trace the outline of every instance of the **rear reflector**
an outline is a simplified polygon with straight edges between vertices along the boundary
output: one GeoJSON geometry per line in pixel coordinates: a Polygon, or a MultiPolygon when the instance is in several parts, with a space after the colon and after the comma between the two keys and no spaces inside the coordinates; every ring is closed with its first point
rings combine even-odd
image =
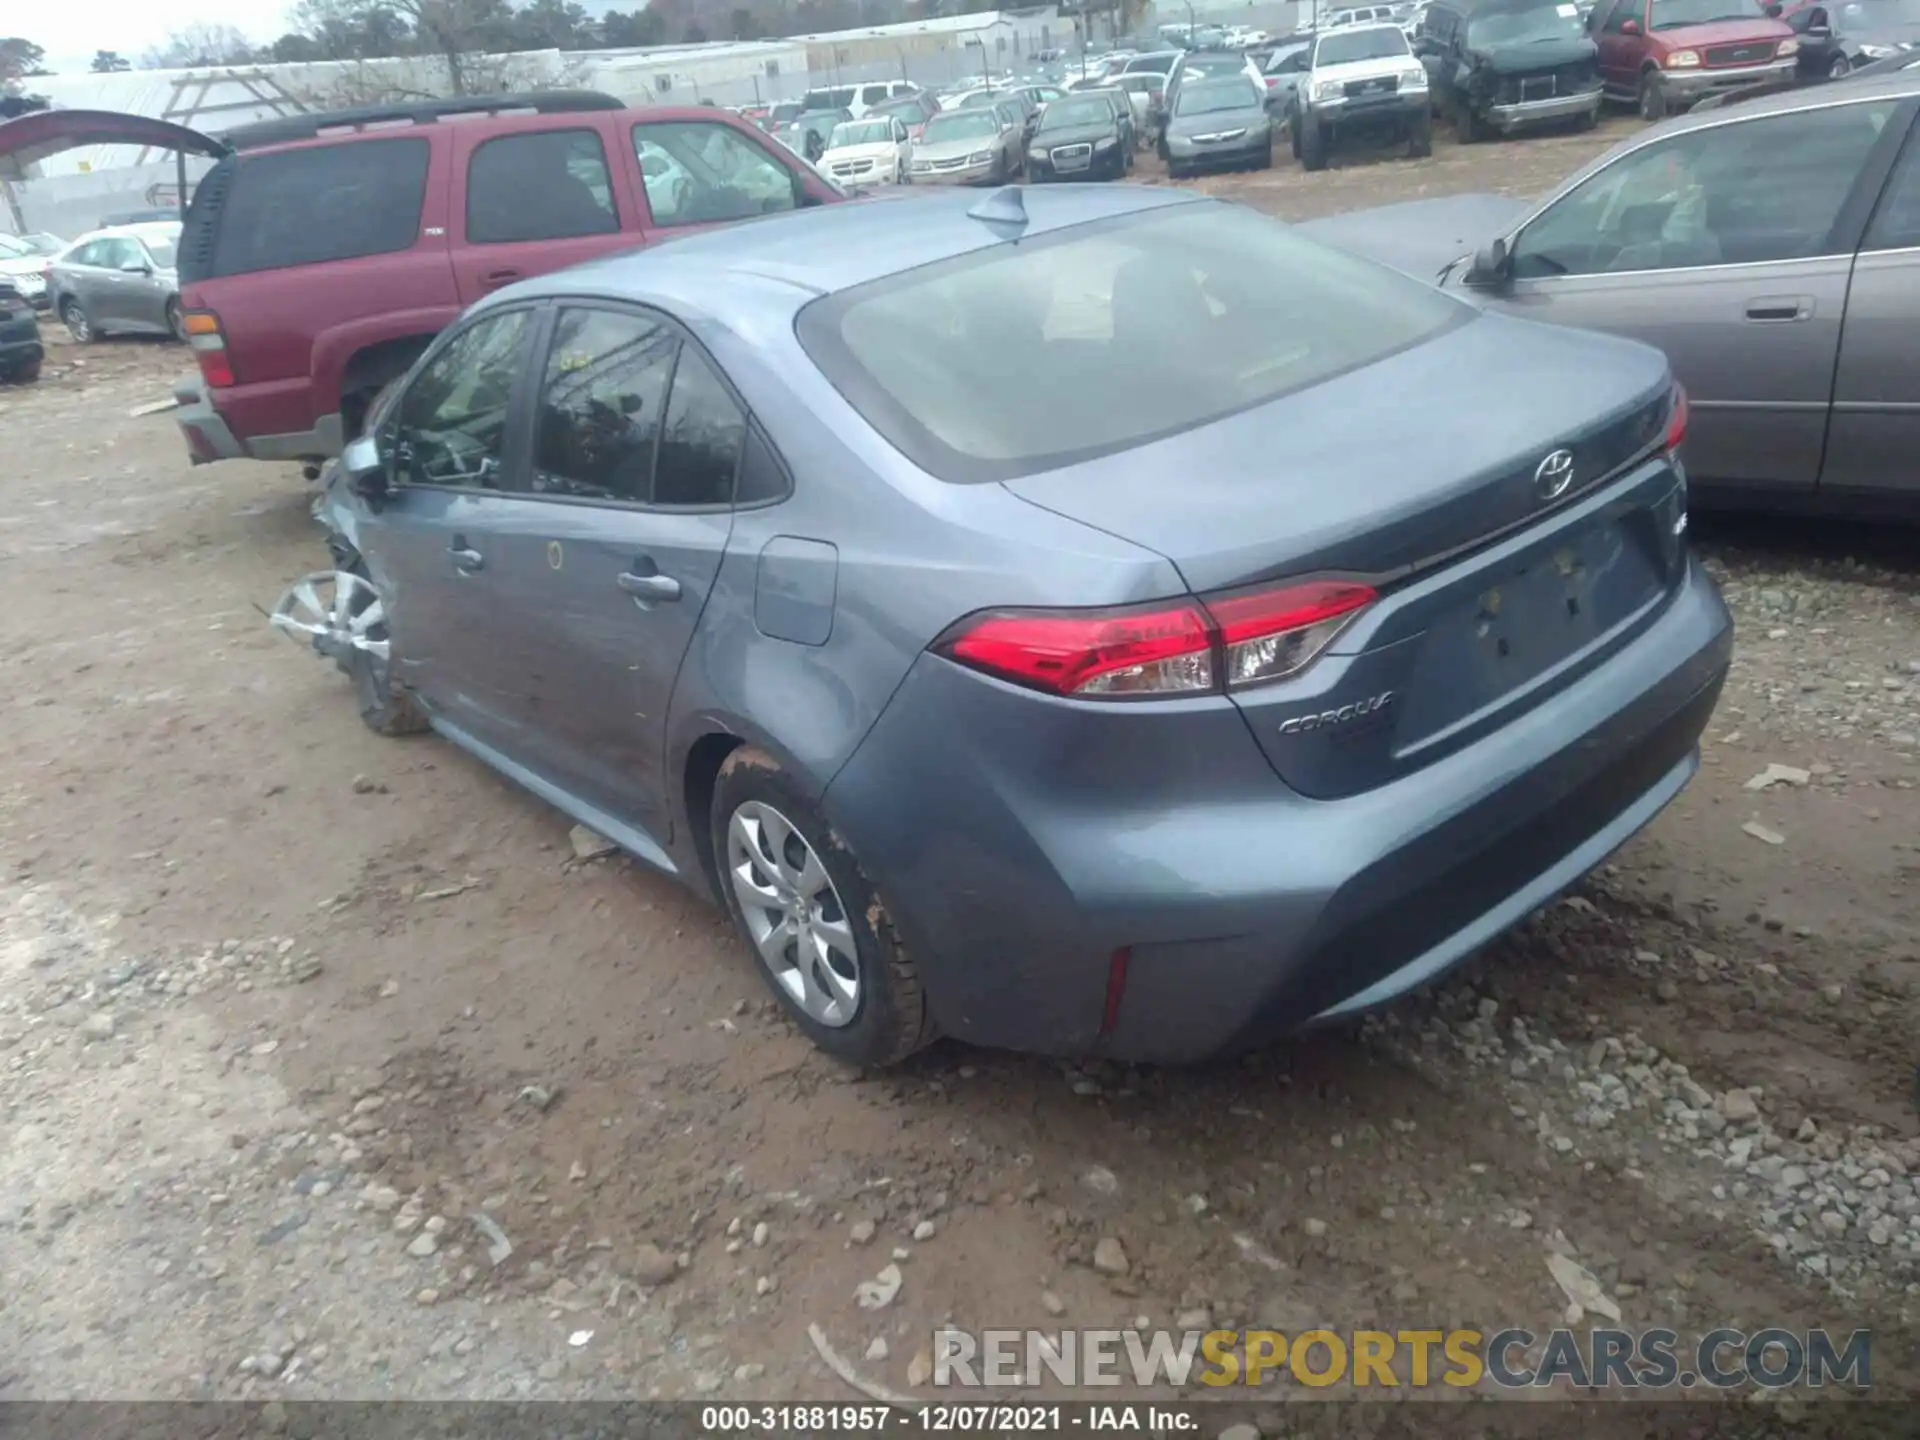
{"type": "Polygon", "coordinates": [[[1378,595],[1372,587],[1348,580],[1321,580],[1186,601],[1090,611],[993,611],[961,621],[934,645],[937,653],[1003,680],[1056,694],[1093,699],[1153,698],[1208,693],[1286,678],[1306,668],[1378,595]]]}
{"type": "Polygon", "coordinates": [[[1676,382],[1673,388],[1668,423],[1663,447],[1670,451],[1678,448],[1684,440],[1689,420],[1689,403],[1684,387],[1676,382]]]}

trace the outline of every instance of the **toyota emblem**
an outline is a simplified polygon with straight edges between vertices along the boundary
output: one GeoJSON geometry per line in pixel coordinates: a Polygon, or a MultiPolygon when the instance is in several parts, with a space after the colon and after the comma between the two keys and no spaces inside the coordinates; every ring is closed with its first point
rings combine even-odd
{"type": "Polygon", "coordinates": [[[1574,478],[1574,456],[1570,450],[1563,448],[1551,452],[1540,461],[1534,474],[1535,487],[1541,500],[1555,500],[1568,490],[1574,478]]]}

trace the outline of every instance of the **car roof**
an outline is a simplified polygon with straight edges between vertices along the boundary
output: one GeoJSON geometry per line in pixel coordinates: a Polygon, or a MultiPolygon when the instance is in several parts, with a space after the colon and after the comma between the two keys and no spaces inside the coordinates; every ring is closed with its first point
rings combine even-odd
{"type": "MultiPolygon", "coordinates": [[[[726,324],[763,311],[768,285],[786,289],[796,310],[814,298],[1010,242],[990,223],[969,214],[996,192],[920,189],[888,199],[847,202],[774,215],[693,233],[585,263],[510,286],[482,305],[561,294],[635,299],[650,295],[726,324]]],[[[1171,187],[1049,186],[1018,191],[1027,219],[1023,240],[1089,223],[1186,205],[1223,203],[1171,187]]]]}
{"type": "Polygon", "coordinates": [[[117,238],[130,237],[145,241],[162,240],[171,241],[179,239],[183,227],[179,221],[146,221],[126,225],[101,227],[81,235],[70,243],[70,247],[101,238],[117,238]]]}

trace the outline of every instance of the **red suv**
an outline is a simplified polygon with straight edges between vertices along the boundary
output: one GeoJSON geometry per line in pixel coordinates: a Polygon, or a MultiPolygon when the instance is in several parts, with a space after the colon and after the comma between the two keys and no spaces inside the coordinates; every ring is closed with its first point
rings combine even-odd
{"type": "Polygon", "coordinates": [[[1643,117],[1651,121],[1685,109],[1709,94],[1765,81],[1790,79],[1796,70],[1799,39],[1779,17],[1780,5],[1769,4],[1765,13],[1755,13],[1751,0],[1599,0],[1589,18],[1589,30],[1598,50],[1598,63],[1605,91],[1614,98],[1636,102],[1643,117]]]}
{"type": "Polygon", "coordinates": [[[335,455],[358,431],[369,404],[468,303],[515,280],[701,227],[846,198],[835,187],[749,123],[714,106],[630,109],[614,97],[587,92],[552,92],[376,107],[271,120],[212,138],[161,121],[93,112],[44,112],[32,134],[0,129],[0,158],[12,148],[29,160],[70,144],[126,143],[217,157],[195,188],[178,250],[185,326],[201,372],[176,387],[178,422],[195,463],[238,457],[317,462],[335,455]]]}

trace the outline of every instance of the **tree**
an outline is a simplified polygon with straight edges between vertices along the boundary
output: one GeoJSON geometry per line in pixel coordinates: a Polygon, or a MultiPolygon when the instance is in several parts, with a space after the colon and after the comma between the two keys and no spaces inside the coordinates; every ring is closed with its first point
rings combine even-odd
{"type": "Polygon", "coordinates": [[[513,16],[511,24],[511,42],[516,49],[586,49],[592,42],[589,17],[581,6],[568,0],[535,0],[513,16]]]}
{"type": "Polygon", "coordinates": [[[601,20],[602,40],[605,45],[615,48],[657,46],[665,41],[665,25],[660,15],[653,7],[634,12],[608,12],[601,20]]]}
{"type": "Polygon", "coordinates": [[[89,67],[92,73],[113,73],[126,72],[132,70],[132,64],[115,51],[102,49],[97,51],[89,67]]]}
{"type": "Polygon", "coordinates": [[[707,43],[709,37],[705,29],[698,21],[688,23],[683,33],[683,44],[702,44],[707,43]]]}
{"type": "Polygon", "coordinates": [[[750,8],[738,7],[732,11],[731,18],[732,39],[741,40],[752,40],[760,37],[763,32],[760,22],[750,8]]]}
{"type": "Polygon", "coordinates": [[[230,24],[194,23],[172,33],[164,43],[147,51],[142,59],[146,68],[167,69],[251,63],[254,58],[254,47],[244,34],[230,24]]]}
{"type": "Polygon", "coordinates": [[[50,73],[42,67],[44,48],[21,37],[0,37],[0,84],[17,81],[23,77],[45,75],[50,73]]]}

